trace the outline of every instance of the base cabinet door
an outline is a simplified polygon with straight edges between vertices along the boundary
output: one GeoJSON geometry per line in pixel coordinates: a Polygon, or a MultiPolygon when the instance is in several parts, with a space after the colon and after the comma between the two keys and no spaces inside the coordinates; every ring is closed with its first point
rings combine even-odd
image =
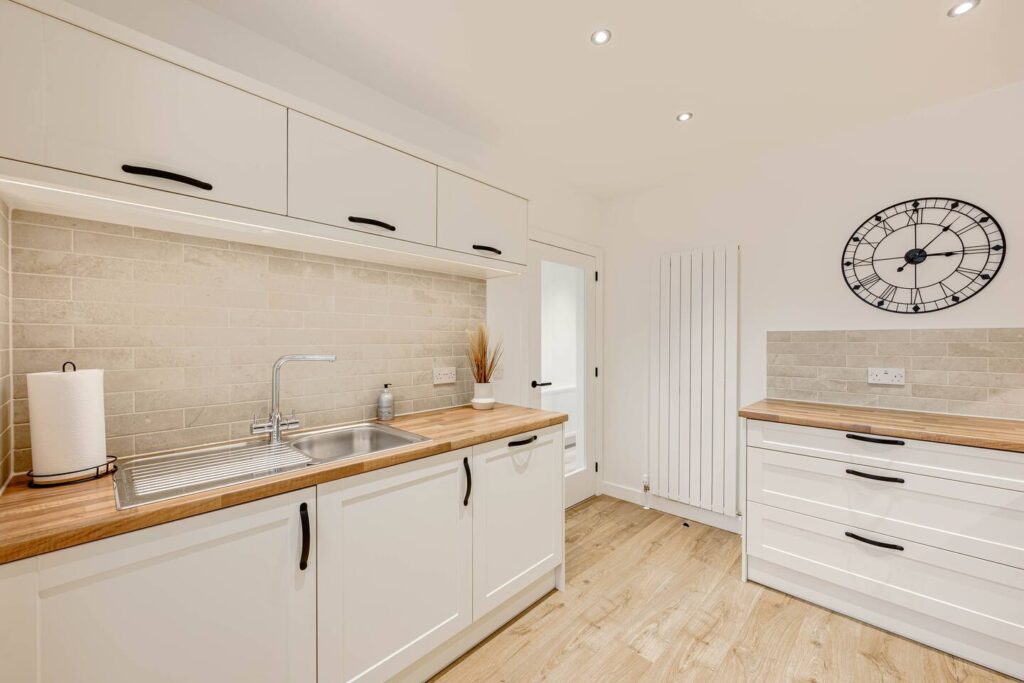
{"type": "Polygon", "coordinates": [[[107,683],[220,683],[224,681],[312,683],[316,676],[316,510],[315,489],[309,488],[0,566],[0,619],[4,624],[0,653],[3,680],[49,683],[100,681],[107,683]],[[309,540],[306,570],[300,569],[304,535],[309,540]],[[302,505],[308,525],[303,523],[302,505]]]}
{"type": "Polygon", "coordinates": [[[472,529],[466,470],[472,452],[466,449],[345,479],[318,486],[319,596],[318,625],[319,682],[385,681],[469,625],[472,621],[471,568],[472,529]]]}
{"type": "Polygon", "coordinates": [[[562,426],[523,434],[474,447],[472,470],[474,619],[481,617],[560,564],[563,556],[563,523],[562,426]]]}

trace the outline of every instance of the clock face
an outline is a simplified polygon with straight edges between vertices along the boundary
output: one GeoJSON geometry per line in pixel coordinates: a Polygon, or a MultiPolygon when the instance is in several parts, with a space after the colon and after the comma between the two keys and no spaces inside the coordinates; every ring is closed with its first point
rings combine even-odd
{"type": "Polygon", "coordinates": [[[989,213],[970,203],[950,198],[922,198],[893,205],[871,216],[860,225],[848,241],[843,253],[842,270],[848,286],[861,299],[879,309],[900,313],[924,313],[948,308],[963,302],[983,289],[997,274],[1003,262],[1006,246],[1002,229],[989,213]]]}

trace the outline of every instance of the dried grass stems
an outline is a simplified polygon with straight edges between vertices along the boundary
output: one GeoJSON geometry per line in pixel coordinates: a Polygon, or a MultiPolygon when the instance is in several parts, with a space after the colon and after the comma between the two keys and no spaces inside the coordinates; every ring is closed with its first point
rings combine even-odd
{"type": "Polygon", "coordinates": [[[489,383],[495,372],[503,353],[503,344],[500,339],[491,346],[489,332],[486,324],[480,323],[476,329],[470,332],[468,355],[475,382],[480,383],[489,383]]]}

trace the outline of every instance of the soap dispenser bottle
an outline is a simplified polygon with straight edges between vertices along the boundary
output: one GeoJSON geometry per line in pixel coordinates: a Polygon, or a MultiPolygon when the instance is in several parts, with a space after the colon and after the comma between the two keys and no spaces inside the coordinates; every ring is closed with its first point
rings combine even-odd
{"type": "Polygon", "coordinates": [[[391,384],[385,384],[383,390],[378,397],[377,416],[380,421],[391,421],[394,417],[394,396],[390,389],[391,384]]]}

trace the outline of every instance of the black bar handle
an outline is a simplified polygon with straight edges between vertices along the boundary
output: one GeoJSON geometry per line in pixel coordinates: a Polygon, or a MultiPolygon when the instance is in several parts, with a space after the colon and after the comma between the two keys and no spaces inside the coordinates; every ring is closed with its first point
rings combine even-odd
{"type": "Polygon", "coordinates": [[[512,441],[508,443],[508,448],[517,447],[527,445],[534,442],[538,439],[538,435],[534,435],[530,437],[522,440],[512,441]]]}
{"type": "Polygon", "coordinates": [[[892,550],[903,551],[904,547],[900,545],[881,542],[866,538],[850,532],[845,532],[845,536],[866,544],[878,547],[892,550]]]}
{"type": "Polygon", "coordinates": [[[903,484],[906,481],[902,478],[883,476],[866,473],[851,469],[846,469],[845,472],[850,475],[878,481],[903,484]]]}
{"type": "Polygon", "coordinates": [[[502,251],[496,248],[490,246],[473,244],[472,247],[473,249],[478,250],[491,252],[498,255],[502,255],[502,251]]]}
{"type": "Polygon", "coordinates": [[[311,538],[310,527],[307,503],[303,502],[299,507],[302,532],[302,547],[299,565],[299,569],[303,571],[307,570],[311,538]]]}
{"type": "Polygon", "coordinates": [[[846,438],[853,440],[886,445],[901,446],[906,445],[904,441],[896,439],[881,438],[875,437],[871,437],[855,434],[850,434],[846,434],[846,438]]]}
{"type": "Polygon", "coordinates": [[[468,506],[470,498],[472,486],[472,477],[468,457],[464,457],[463,462],[465,470],[467,484],[466,487],[466,493],[463,502],[464,506],[468,506]]]}
{"type": "Polygon", "coordinates": [[[531,387],[534,388],[550,386],[553,384],[550,382],[539,382],[535,380],[531,382],[531,387]]]}
{"type": "Polygon", "coordinates": [[[348,218],[349,222],[353,223],[369,225],[379,227],[391,231],[397,231],[396,227],[390,224],[374,219],[355,216],[349,216],[348,218]]]}
{"type": "Polygon", "coordinates": [[[209,191],[213,189],[212,184],[187,176],[163,170],[146,167],[124,164],[121,168],[126,173],[160,178],[186,184],[200,189],[209,191]]]}

